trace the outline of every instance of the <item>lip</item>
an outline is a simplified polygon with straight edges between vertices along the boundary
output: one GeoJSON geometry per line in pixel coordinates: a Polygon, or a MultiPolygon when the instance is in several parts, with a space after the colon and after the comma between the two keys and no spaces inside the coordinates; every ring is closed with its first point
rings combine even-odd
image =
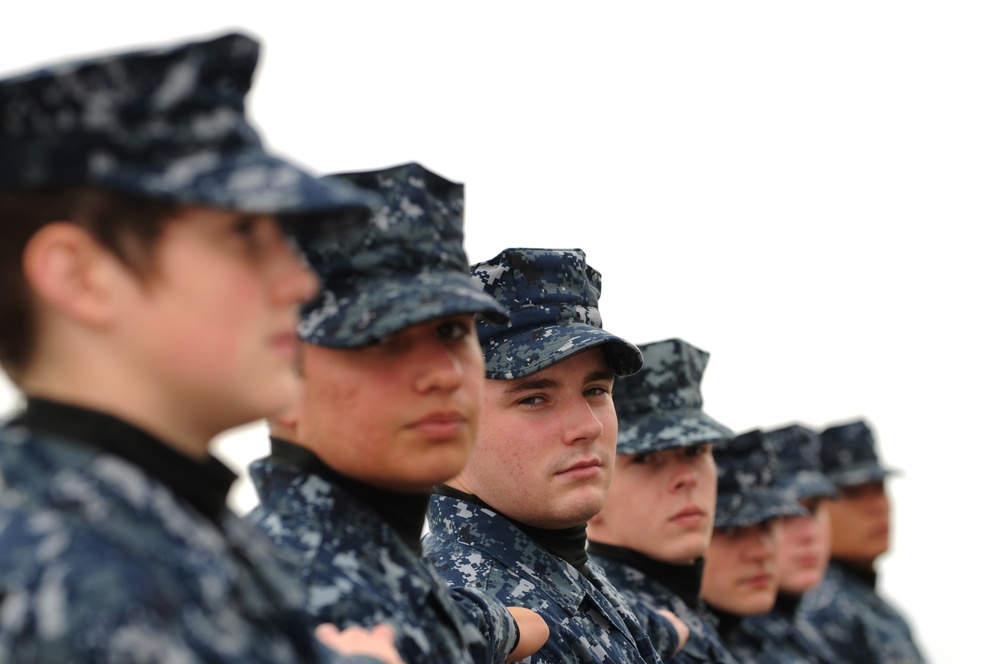
{"type": "Polygon", "coordinates": [[[705,517],[705,512],[692,505],[683,508],[671,517],[669,521],[685,526],[695,526],[701,523],[705,517]]]}
{"type": "Polygon", "coordinates": [[[794,558],[793,561],[796,566],[804,568],[810,568],[818,566],[821,558],[816,554],[810,553],[808,554],[803,554],[794,558]]]}
{"type": "Polygon", "coordinates": [[[467,418],[460,412],[456,410],[444,410],[433,412],[410,423],[409,428],[418,432],[430,439],[449,439],[459,435],[468,422],[467,418]]]}
{"type": "Polygon", "coordinates": [[[762,572],[746,577],[740,580],[740,584],[753,588],[759,589],[768,587],[773,583],[774,575],[767,572],[762,572]]]}
{"type": "Polygon", "coordinates": [[[272,346],[284,357],[290,360],[294,357],[297,345],[297,336],[294,330],[290,330],[276,335],[272,337],[272,346]]]}
{"type": "Polygon", "coordinates": [[[555,473],[556,476],[574,479],[585,479],[598,475],[601,471],[603,464],[599,458],[595,457],[588,457],[578,461],[571,465],[555,473]]]}

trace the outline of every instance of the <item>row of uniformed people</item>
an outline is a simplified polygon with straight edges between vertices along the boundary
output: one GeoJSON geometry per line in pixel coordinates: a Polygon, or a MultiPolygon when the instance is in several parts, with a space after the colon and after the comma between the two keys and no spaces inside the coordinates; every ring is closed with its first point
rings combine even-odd
{"type": "MultiPolygon", "coordinates": [[[[27,397],[27,408],[0,432],[0,661],[315,661],[496,662],[529,657],[536,662],[728,661],[776,630],[738,617],[769,609],[779,577],[770,542],[777,519],[816,519],[828,503],[775,489],[772,447],[759,431],[737,437],[701,412],[699,382],[708,355],[676,339],[648,346],[642,351],[603,329],[597,306],[602,279],[580,250],[509,249],[469,269],[462,243],[462,187],[414,163],[318,180],[263,151],[242,112],[258,49],[247,37],[233,35],[170,49],[107,57],[0,82],[3,306],[0,310],[0,362],[27,397]],[[249,519],[280,546],[272,550],[224,506],[232,475],[208,454],[208,440],[223,430],[267,415],[272,426],[272,454],[250,468],[262,502],[249,519]],[[290,234],[312,270],[302,265],[281,236],[290,234]],[[666,485],[657,479],[677,467],[681,477],[666,485]],[[748,577],[731,574],[756,556],[748,577]]],[[[873,628],[883,644],[893,620],[843,619],[856,602],[830,589],[816,594],[816,625],[839,624],[852,648],[873,628]]]]}

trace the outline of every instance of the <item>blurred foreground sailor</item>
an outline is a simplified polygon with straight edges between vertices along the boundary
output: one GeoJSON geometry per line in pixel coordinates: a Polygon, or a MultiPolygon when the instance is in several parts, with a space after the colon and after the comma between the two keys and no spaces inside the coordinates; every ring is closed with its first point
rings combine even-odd
{"type": "MultiPolygon", "coordinates": [[[[300,611],[294,580],[277,567],[270,544],[225,508],[233,473],[209,455],[209,439],[229,428],[280,412],[291,403],[297,381],[291,361],[298,305],[316,293],[316,279],[285,239],[284,227],[312,225],[320,233],[369,215],[369,196],[342,182],[323,182],[265,151],[243,112],[258,54],[258,43],[238,33],[209,40],[64,64],[0,82],[0,363],[26,397],[27,407],[0,431],[0,662],[315,662],[334,656],[318,646],[300,611]]],[[[371,637],[357,631],[325,635],[334,643],[399,662],[382,629],[371,637]]],[[[339,661],[383,661],[362,657],[339,661]]]]}

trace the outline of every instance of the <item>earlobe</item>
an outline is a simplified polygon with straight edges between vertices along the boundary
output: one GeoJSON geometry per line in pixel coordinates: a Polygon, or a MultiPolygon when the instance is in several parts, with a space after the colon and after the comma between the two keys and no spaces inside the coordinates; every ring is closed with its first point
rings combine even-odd
{"type": "Polygon", "coordinates": [[[111,320],[112,311],[109,287],[113,271],[124,270],[123,266],[112,265],[113,258],[83,227],[67,222],[53,222],[44,226],[33,235],[25,248],[22,265],[26,281],[43,306],[88,325],[103,326],[111,320]]]}

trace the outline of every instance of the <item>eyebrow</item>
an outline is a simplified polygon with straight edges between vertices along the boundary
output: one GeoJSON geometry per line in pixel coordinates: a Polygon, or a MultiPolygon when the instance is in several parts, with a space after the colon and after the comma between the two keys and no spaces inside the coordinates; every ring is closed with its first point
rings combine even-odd
{"type": "MultiPolygon", "coordinates": [[[[546,377],[540,378],[530,376],[513,381],[504,390],[504,394],[518,394],[531,391],[549,389],[559,387],[561,383],[555,379],[546,377]]],[[[600,370],[590,374],[585,378],[584,383],[589,383],[599,381],[614,381],[614,373],[610,371],[600,370]]]]}

